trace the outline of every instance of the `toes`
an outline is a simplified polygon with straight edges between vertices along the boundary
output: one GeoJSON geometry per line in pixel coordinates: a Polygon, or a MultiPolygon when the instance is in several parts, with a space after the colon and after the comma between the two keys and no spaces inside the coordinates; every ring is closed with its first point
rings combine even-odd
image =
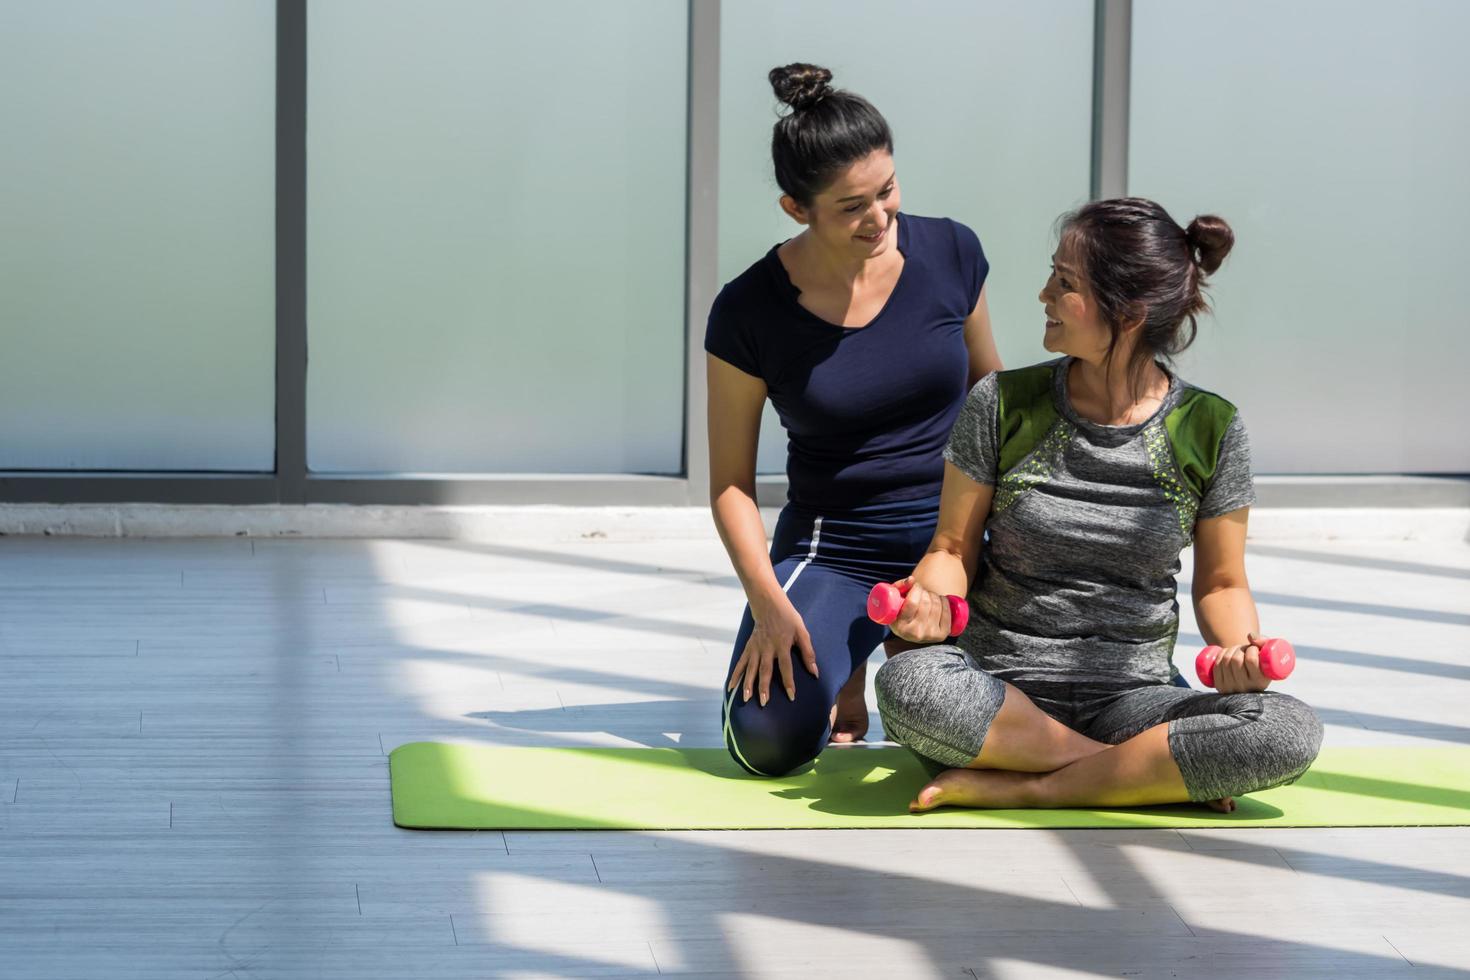
{"type": "Polygon", "coordinates": [[[844,717],[834,710],[831,726],[830,743],[847,744],[863,741],[869,728],[867,715],[852,715],[844,717]]]}
{"type": "Polygon", "coordinates": [[[910,805],[910,812],[921,812],[932,809],[942,804],[943,800],[943,787],[935,783],[930,783],[921,789],[916,798],[910,805]]]}

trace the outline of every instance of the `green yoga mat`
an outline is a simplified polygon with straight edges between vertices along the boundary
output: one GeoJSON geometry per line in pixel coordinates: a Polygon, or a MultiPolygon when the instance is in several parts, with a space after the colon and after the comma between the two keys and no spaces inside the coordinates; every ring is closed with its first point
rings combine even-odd
{"type": "Polygon", "coordinates": [[[1312,769],[1295,784],[1238,798],[1236,812],[1222,815],[1198,806],[1179,805],[1123,810],[978,810],[947,808],[911,815],[906,806],[928,777],[913,755],[901,748],[835,748],[826,750],[807,772],[775,779],[749,777],[720,749],[633,749],[492,747],[420,742],[400,746],[390,754],[393,817],[397,826],[418,829],[548,829],[1044,828],[1470,825],[1470,747],[1324,749],[1312,769]]]}

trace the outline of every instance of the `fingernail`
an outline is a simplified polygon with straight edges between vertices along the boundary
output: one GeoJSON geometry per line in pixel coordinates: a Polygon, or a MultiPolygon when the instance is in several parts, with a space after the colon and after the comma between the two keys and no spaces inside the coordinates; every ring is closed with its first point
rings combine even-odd
{"type": "Polygon", "coordinates": [[[787,688],[786,691],[789,700],[794,701],[794,688],[787,688]]]}
{"type": "Polygon", "coordinates": [[[769,696],[767,692],[762,692],[759,701],[761,706],[763,707],[767,704],[769,696]]]}
{"type": "Polygon", "coordinates": [[[743,700],[747,702],[750,700],[752,693],[750,689],[746,689],[743,693],[743,700]]]}

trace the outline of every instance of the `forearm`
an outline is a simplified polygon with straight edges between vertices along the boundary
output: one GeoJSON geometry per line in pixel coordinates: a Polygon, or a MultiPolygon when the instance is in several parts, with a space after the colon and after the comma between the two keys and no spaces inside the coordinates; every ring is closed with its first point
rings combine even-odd
{"type": "Polygon", "coordinates": [[[752,609],[759,610],[767,607],[784,594],[775,574],[767,548],[765,530],[756,502],[748,491],[732,484],[711,497],[711,507],[714,523],[752,609]]]}
{"type": "Polygon", "coordinates": [[[1248,633],[1259,633],[1260,627],[1256,607],[1248,587],[1237,585],[1217,588],[1194,596],[1194,606],[1200,631],[1207,643],[1227,648],[1248,643],[1248,633]]]}
{"type": "Polygon", "coordinates": [[[942,595],[955,595],[963,597],[968,594],[970,571],[966,566],[962,549],[957,546],[952,547],[943,542],[935,541],[911,574],[915,581],[926,590],[942,595]]]}

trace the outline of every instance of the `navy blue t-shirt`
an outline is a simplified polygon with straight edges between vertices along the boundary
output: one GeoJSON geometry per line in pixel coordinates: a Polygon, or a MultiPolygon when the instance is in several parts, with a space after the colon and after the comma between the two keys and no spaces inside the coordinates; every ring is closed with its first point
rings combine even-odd
{"type": "Polygon", "coordinates": [[[955,221],[899,214],[897,246],[906,260],[887,303],[868,325],[852,328],[832,324],[799,305],[798,293],[773,247],[763,258],[723,288],[712,306],[705,339],[706,351],[766,383],[771,400],[788,435],[789,500],[822,511],[937,494],[943,479],[943,448],[968,389],[968,357],[962,323],[975,308],[989,266],[975,232],[955,221]]]}

